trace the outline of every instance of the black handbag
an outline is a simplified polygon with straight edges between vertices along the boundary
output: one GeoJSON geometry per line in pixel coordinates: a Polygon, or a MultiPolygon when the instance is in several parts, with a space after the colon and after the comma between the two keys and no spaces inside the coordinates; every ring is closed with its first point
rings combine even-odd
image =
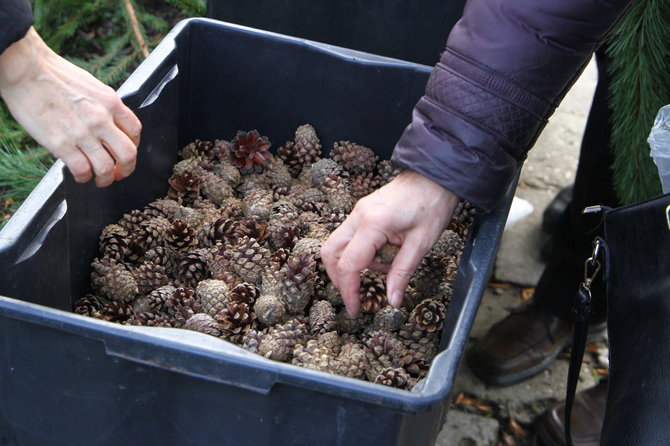
{"type": "Polygon", "coordinates": [[[601,273],[606,289],[609,345],[609,380],[606,413],[601,435],[601,445],[633,445],[638,446],[657,445],[670,446],[670,193],[641,203],[613,209],[598,206],[587,208],[585,212],[602,212],[603,236],[595,238],[593,254],[585,263],[585,278],[578,291],[575,308],[576,318],[568,378],[565,419],[565,431],[568,445],[572,446],[570,431],[572,406],[586,341],[591,300],[591,286],[601,273]]]}

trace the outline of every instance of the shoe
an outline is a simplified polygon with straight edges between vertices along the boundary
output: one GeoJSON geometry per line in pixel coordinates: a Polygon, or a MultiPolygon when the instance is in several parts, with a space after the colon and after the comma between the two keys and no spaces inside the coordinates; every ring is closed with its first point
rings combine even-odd
{"type": "Polygon", "coordinates": [[[563,187],[544,210],[543,215],[542,228],[546,234],[553,234],[560,223],[561,216],[567,208],[572,199],[573,193],[573,185],[563,187]]]}
{"type": "MultiPolygon", "coordinates": [[[[473,373],[487,385],[502,386],[514,384],[537,374],[547,368],[559,354],[563,350],[571,343],[572,325],[558,317],[550,314],[538,305],[531,302],[517,309],[490,328],[486,335],[468,352],[467,361],[473,373]]],[[[605,330],[607,324],[603,323],[591,328],[591,337],[600,334],[605,330]]]]}
{"type": "MultiPolygon", "coordinates": [[[[603,380],[595,386],[576,394],[572,411],[572,437],[574,446],[598,446],[600,442],[601,430],[605,414],[607,395],[607,380],[603,380]]],[[[567,442],[564,433],[564,419],[565,401],[549,409],[539,416],[533,424],[533,428],[538,436],[539,444],[546,446],[566,446],[567,442]]]]}

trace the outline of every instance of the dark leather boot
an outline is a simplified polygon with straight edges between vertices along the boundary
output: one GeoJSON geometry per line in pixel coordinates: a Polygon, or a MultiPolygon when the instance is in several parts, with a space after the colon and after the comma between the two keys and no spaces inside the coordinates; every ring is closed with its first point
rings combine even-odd
{"type": "MultiPolygon", "coordinates": [[[[574,446],[598,446],[600,442],[600,436],[605,414],[607,395],[607,381],[603,380],[594,387],[578,393],[575,396],[572,415],[572,434],[574,446]]],[[[542,413],[532,426],[538,435],[538,443],[544,446],[563,446],[567,445],[564,432],[564,401],[542,413]]]]}
{"type": "MultiPolygon", "coordinates": [[[[537,305],[529,303],[515,310],[509,315],[491,327],[485,336],[470,350],[467,358],[468,364],[475,375],[489,385],[510,385],[535,375],[546,369],[562,350],[571,343],[572,325],[537,305]]],[[[594,335],[605,331],[604,323],[591,330],[594,335]]]]}

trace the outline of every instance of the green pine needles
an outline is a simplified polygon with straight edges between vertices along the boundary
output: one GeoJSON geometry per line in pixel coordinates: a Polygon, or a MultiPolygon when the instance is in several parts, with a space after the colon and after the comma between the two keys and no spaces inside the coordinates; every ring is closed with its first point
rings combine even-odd
{"type": "Polygon", "coordinates": [[[612,78],[609,103],[612,110],[612,133],[610,142],[615,158],[613,166],[615,189],[621,205],[635,203],[662,193],[656,167],[649,154],[650,148],[646,141],[659,109],[670,102],[670,3],[666,0],[638,0],[632,4],[630,9],[610,34],[608,53],[612,60],[610,71],[612,78]]]}

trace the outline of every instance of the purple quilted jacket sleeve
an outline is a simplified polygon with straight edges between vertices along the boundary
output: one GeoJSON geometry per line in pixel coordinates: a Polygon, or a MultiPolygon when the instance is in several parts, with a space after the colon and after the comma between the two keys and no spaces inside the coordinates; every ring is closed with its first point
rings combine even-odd
{"type": "Polygon", "coordinates": [[[29,2],[26,0],[0,0],[0,54],[10,45],[24,37],[33,23],[33,17],[29,2]]]}
{"type": "Polygon", "coordinates": [[[468,0],[462,17],[450,34],[445,52],[431,74],[425,93],[414,109],[411,123],[404,132],[394,150],[392,158],[397,163],[432,179],[484,211],[490,211],[498,201],[550,116],[608,31],[630,2],[624,0],[468,0]]]}

